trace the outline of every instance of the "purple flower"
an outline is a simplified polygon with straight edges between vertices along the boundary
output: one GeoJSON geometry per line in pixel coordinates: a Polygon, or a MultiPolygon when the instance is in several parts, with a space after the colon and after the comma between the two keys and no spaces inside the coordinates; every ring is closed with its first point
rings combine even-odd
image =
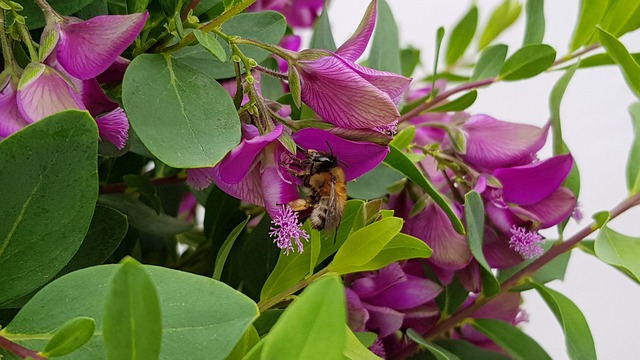
{"type": "Polygon", "coordinates": [[[73,77],[84,80],[94,78],[105,71],[117,60],[119,56],[136,38],[144,26],[149,14],[146,12],[127,15],[108,15],[98,16],[85,21],[71,17],[56,17],[55,23],[49,23],[43,34],[43,41],[54,32],[58,31],[59,39],[55,51],[58,62],[73,77]]]}
{"type": "Polygon", "coordinates": [[[527,259],[533,259],[543,254],[543,250],[540,245],[543,241],[542,237],[537,232],[530,231],[523,227],[517,227],[514,224],[510,230],[512,235],[510,238],[509,243],[510,247],[527,259]]]}
{"type": "Polygon", "coordinates": [[[278,247],[285,250],[285,254],[287,254],[291,251],[295,251],[292,242],[294,239],[298,253],[302,253],[304,249],[301,239],[308,241],[310,236],[305,231],[300,228],[298,217],[298,213],[294,212],[289,206],[281,205],[279,213],[273,220],[274,227],[270,228],[270,236],[275,237],[274,241],[278,247]]]}
{"type": "Polygon", "coordinates": [[[337,49],[335,53],[323,50],[305,50],[294,56],[296,59],[293,63],[301,78],[301,98],[308,105],[324,120],[337,126],[350,129],[384,127],[393,123],[400,116],[396,106],[412,80],[397,74],[370,69],[355,63],[365,49],[373,31],[375,24],[377,1],[373,0],[370,5],[359,27],[349,40],[337,49]]]}
{"type": "Polygon", "coordinates": [[[4,83],[0,83],[0,140],[1,140],[16,132],[27,125],[27,123],[22,115],[21,116],[16,98],[17,90],[17,83],[12,76],[8,76],[4,79],[4,83]]]}
{"type": "Polygon", "coordinates": [[[260,11],[271,10],[280,12],[285,16],[289,25],[294,28],[307,28],[312,27],[316,19],[320,14],[324,4],[324,0],[258,0],[247,10],[252,11],[260,11]]]}

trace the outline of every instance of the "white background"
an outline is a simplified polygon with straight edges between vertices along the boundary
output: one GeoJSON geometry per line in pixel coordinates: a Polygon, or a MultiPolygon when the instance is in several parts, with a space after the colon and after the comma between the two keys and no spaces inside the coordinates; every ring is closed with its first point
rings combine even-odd
{"type": "MultiPolygon", "coordinates": [[[[626,108],[636,100],[627,87],[617,67],[609,66],[593,69],[579,70],[575,75],[565,95],[561,109],[564,137],[578,164],[582,175],[582,188],[579,200],[585,215],[582,226],[588,223],[592,214],[598,211],[611,209],[626,196],[625,165],[632,138],[631,120],[626,108]]],[[[549,285],[572,299],[583,312],[589,322],[595,341],[599,359],[639,359],[640,313],[637,307],[640,299],[640,287],[607,265],[577,250],[572,255],[565,282],[554,281],[549,285]]],[[[477,102],[468,110],[472,113],[486,113],[502,120],[542,125],[549,120],[548,99],[551,88],[562,72],[555,72],[524,81],[497,84],[486,89],[480,89],[477,102]]],[[[400,29],[401,46],[412,45],[422,50],[422,63],[428,74],[432,68],[436,29],[441,26],[450,31],[471,5],[471,0],[436,1],[432,0],[388,0],[400,29]]],[[[524,294],[524,307],[529,314],[530,321],[523,325],[523,329],[541,344],[554,359],[567,359],[562,330],[553,315],[535,291],[524,294]]],[[[545,1],[546,29],[544,42],[554,47],[560,57],[566,53],[578,14],[579,0],[545,1]]],[[[336,42],[339,46],[355,29],[368,4],[369,0],[332,0],[329,13],[336,42]]],[[[640,211],[635,209],[610,223],[612,228],[629,236],[640,236],[640,211]]],[[[509,55],[521,45],[524,32],[524,17],[498,39],[499,42],[509,44],[509,55]]],[[[499,2],[498,0],[476,0],[480,13],[480,27],[484,26],[491,12],[499,2]]],[[[640,52],[640,35],[630,34],[621,39],[632,52],[640,52]]],[[[573,223],[567,228],[566,235],[571,235],[580,226],[573,223]]],[[[545,159],[551,152],[548,147],[538,155],[545,159]]],[[[473,42],[468,53],[474,53],[477,47],[473,42]]],[[[554,236],[555,230],[546,233],[550,237],[554,236]]]]}

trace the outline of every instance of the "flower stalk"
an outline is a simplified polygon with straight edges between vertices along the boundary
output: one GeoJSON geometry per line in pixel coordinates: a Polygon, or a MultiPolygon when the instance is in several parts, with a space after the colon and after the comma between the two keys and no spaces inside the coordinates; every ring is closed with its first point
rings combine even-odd
{"type": "Polygon", "coordinates": [[[325,275],[329,273],[328,267],[319,271],[311,276],[300,281],[288,289],[278,294],[271,298],[264,301],[259,302],[258,306],[260,313],[261,313],[284,301],[296,292],[305,288],[313,282],[325,275]]]}
{"type": "Polygon", "coordinates": [[[8,339],[0,335],[0,348],[3,348],[18,356],[23,359],[44,360],[48,359],[39,354],[38,352],[31,350],[8,339]]]}

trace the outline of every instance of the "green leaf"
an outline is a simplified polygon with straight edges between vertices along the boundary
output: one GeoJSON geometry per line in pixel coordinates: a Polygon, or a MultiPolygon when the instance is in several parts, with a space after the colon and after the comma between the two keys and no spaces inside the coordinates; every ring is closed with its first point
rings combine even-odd
{"type": "Polygon", "coordinates": [[[604,18],[600,23],[600,26],[615,37],[619,37],[630,31],[637,29],[640,25],[640,3],[636,0],[619,0],[612,2],[604,18]]]}
{"type": "Polygon", "coordinates": [[[254,326],[250,326],[240,340],[235,346],[233,350],[229,355],[226,360],[238,360],[243,359],[244,356],[248,354],[251,349],[260,341],[260,337],[254,326]]]}
{"type": "Polygon", "coordinates": [[[345,242],[349,235],[363,227],[367,224],[366,217],[365,202],[359,199],[352,199],[347,201],[340,224],[337,229],[336,240],[335,239],[336,244],[333,246],[328,246],[325,244],[321,250],[320,262],[339,249],[340,246],[345,242]]]}
{"type": "MultiPolygon", "coordinates": [[[[440,56],[440,52],[443,39],[445,34],[445,29],[442,27],[438,27],[436,35],[436,43],[434,60],[433,71],[433,76],[431,80],[431,88],[436,89],[435,83],[438,77],[438,65],[440,56]]],[[[430,94],[431,97],[435,96],[435,92],[432,91],[430,94]]]]}
{"type": "Polygon", "coordinates": [[[142,141],[152,154],[168,165],[177,168],[189,168],[213,166],[222,159],[224,155],[240,142],[240,121],[232,99],[224,88],[210,76],[167,55],[157,54],[142,54],[134,59],[129,66],[123,81],[122,97],[131,124],[142,141]]]}
{"type": "Polygon", "coordinates": [[[65,266],[79,248],[90,225],[98,192],[97,157],[98,132],[94,120],[85,111],[66,111],[46,118],[23,129],[0,142],[0,225],[0,305],[25,295],[51,280],[53,276],[65,266]]]}
{"type": "Polygon", "coordinates": [[[160,198],[157,193],[157,189],[154,184],[151,183],[149,177],[145,176],[128,174],[122,177],[128,188],[136,191],[146,199],[147,199],[157,214],[160,214],[162,207],[162,203],[160,198]]]}
{"type": "Polygon", "coordinates": [[[598,33],[601,42],[610,56],[620,67],[627,83],[629,87],[634,93],[638,97],[640,98],[640,65],[633,58],[625,47],[616,37],[599,27],[598,28],[598,33]]]}
{"type": "MultiPolygon", "coordinates": [[[[18,3],[23,6],[23,10],[19,13],[26,18],[26,23],[29,30],[41,28],[41,27],[45,26],[45,19],[42,10],[36,5],[35,1],[29,1],[19,0],[18,3]]],[[[52,7],[61,15],[71,15],[80,10],[91,3],[94,0],[48,0],[47,3],[52,7]]]]}
{"type": "Polygon", "coordinates": [[[538,44],[534,45],[528,45],[523,47],[517,51],[510,57],[506,60],[500,72],[500,78],[509,81],[525,79],[532,77],[548,69],[553,63],[555,59],[556,53],[554,49],[548,45],[544,44],[538,44]]]}
{"type": "Polygon", "coordinates": [[[151,208],[139,201],[119,194],[105,194],[99,196],[98,203],[110,207],[119,211],[126,215],[130,225],[144,231],[157,236],[171,236],[191,230],[193,225],[182,220],[163,214],[158,214],[151,208]]]}
{"type": "MultiPolygon", "coordinates": [[[[257,307],[249,298],[223,283],[202,276],[155,266],[144,266],[156,287],[162,314],[162,348],[159,359],[225,359],[259,313],[257,307]]],[[[52,336],[54,331],[70,319],[80,316],[87,316],[96,319],[96,329],[90,341],[74,352],[73,359],[105,359],[105,352],[103,335],[104,329],[105,300],[110,280],[123,265],[103,265],[73,272],[54,281],[35,295],[6,327],[0,330],[0,334],[31,349],[42,349],[52,336]],[[68,306],[71,298],[74,306],[68,306]]]]}
{"type": "MultiPolygon", "coordinates": [[[[346,330],[346,340],[344,352],[343,351],[344,358],[352,360],[371,360],[382,359],[371,352],[347,326],[345,326],[346,330]]],[[[374,337],[375,340],[375,334],[374,337]]]]}
{"type": "Polygon", "coordinates": [[[372,41],[368,62],[368,66],[374,69],[396,73],[401,73],[401,66],[398,29],[391,10],[386,0],[378,0],[378,4],[376,25],[372,41]]]}
{"type": "Polygon", "coordinates": [[[482,52],[477,62],[472,75],[469,81],[477,81],[496,77],[500,72],[506,58],[508,48],[507,45],[502,44],[498,44],[486,48],[482,52]]]}
{"type": "Polygon", "coordinates": [[[303,253],[292,252],[286,255],[282,250],[277,262],[273,270],[265,282],[260,293],[260,300],[263,302],[269,299],[291,287],[300,281],[309,274],[311,255],[310,246],[306,246],[303,253]]]}
{"type": "Polygon", "coordinates": [[[418,64],[420,64],[420,50],[412,47],[405,48],[407,49],[402,49],[400,53],[401,69],[401,75],[408,77],[412,76],[418,64]]]}
{"type": "MultiPolygon", "coordinates": [[[[610,56],[606,53],[600,53],[602,54],[597,54],[580,60],[579,68],[587,68],[601,66],[610,65],[614,65],[616,64],[610,56]]],[[[640,63],[640,53],[630,53],[631,57],[638,63],[640,63]]]]}
{"type": "Polygon", "coordinates": [[[473,90],[443,105],[434,108],[429,110],[429,112],[440,112],[461,111],[466,109],[474,103],[477,98],[477,90],[473,90]]]}
{"type": "Polygon", "coordinates": [[[310,48],[317,49],[323,49],[331,51],[335,51],[337,48],[333,36],[331,29],[326,3],[326,0],[322,13],[316,21],[314,27],[314,31],[311,40],[310,44],[310,48]]]}
{"type": "Polygon", "coordinates": [[[556,83],[553,88],[550,95],[549,104],[551,116],[550,120],[553,131],[553,154],[558,155],[563,154],[563,145],[564,143],[562,135],[562,130],[560,118],[560,108],[561,102],[567,87],[580,63],[576,63],[568,69],[556,83]]]}
{"type": "Polygon", "coordinates": [[[408,329],[406,333],[409,338],[423,347],[424,347],[434,356],[436,360],[460,360],[460,358],[443,348],[435,344],[430,343],[427,341],[419,334],[412,329],[408,329]]]}
{"type": "Polygon", "coordinates": [[[627,162],[626,173],[626,181],[628,190],[631,196],[640,191],[640,102],[637,102],[629,106],[629,111],[631,115],[634,133],[634,139],[632,144],[627,162]]]}
{"type": "Polygon", "coordinates": [[[527,0],[525,7],[526,21],[526,27],[523,46],[534,44],[541,44],[543,40],[545,29],[544,0],[527,0]]]}
{"type": "Polygon", "coordinates": [[[346,316],[346,303],[342,281],[338,276],[325,276],[310,284],[294,302],[289,305],[267,336],[262,353],[262,359],[320,359],[324,360],[343,359],[343,352],[347,338],[345,322],[346,316]]]}
{"type": "MultiPolygon", "coordinates": [[[[279,13],[272,11],[263,11],[265,12],[245,13],[237,15],[222,25],[222,32],[228,35],[237,36],[275,45],[279,43],[285,33],[287,24],[284,17],[279,13]]],[[[229,61],[225,62],[220,61],[202,46],[188,46],[173,53],[172,57],[185,66],[196,69],[212,78],[220,79],[235,77],[234,63],[229,61]]],[[[249,58],[253,59],[258,63],[262,63],[271,53],[258,47],[247,45],[238,45],[239,49],[249,58]]],[[[221,44],[226,52],[225,58],[229,57],[231,53],[230,46],[226,43],[221,44]]]]}
{"type": "Polygon", "coordinates": [[[611,265],[623,268],[634,277],[637,282],[640,282],[640,239],[627,236],[610,229],[605,223],[601,228],[596,238],[595,245],[595,254],[601,260],[611,265]]]}
{"type": "Polygon", "coordinates": [[[360,343],[366,347],[370,347],[375,341],[378,337],[376,333],[370,332],[355,332],[354,335],[358,340],[360,343]]]}
{"type": "Polygon", "coordinates": [[[573,52],[583,45],[587,44],[594,34],[596,30],[596,26],[603,18],[610,4],[611,0],[581,0],[580,2],[581,6],[578,20],[570,46],[570,52],[573,52]]]}
{"type": "Polygon", "coordinates": [[[221,62],[227,62],[227,54],[215,35],[210,33],[206,33],[198,29],[194,29],[193,32],[196,38],[201,45],[221,62]]]}
{"type": "Polygon", "coordinates": [[[408,147],[414,139],[416,132],[416,127],[412,125],[403,129],[398,133],[394,137],[391,141],[390,144],[399,149],[404,149],[408,147]]]}
{"type": "Polygon", "coordinates": [[[399,233],[392,238],[373,258],[364,264],[354,265],[344,264],[340,266],[330,265],[333,270],[341,274],[365,271],[371,271],[380,269],[394,262],[407,259],[422,258],[429,258],[432,254],[432,249],[420,239],[403,233],[399,233]]]}
{"type": "Polygon", "coordinates": [[[216,256],[215,266],[212,278],[216,280],[220,280],[228,255],[235,242],[235,241],[243,230],[250,219],[249,215],[246,220],[236,226],[231,232],[225,240],[216,256]]]}
{"type": "Polygon", "coordinates": [[[534,359],[539,360],[551,358],[544,350],[541,346],[515,326],[500,320],[479,318],[471,320],[471,325],[477,330],[483,333],[516,359],[534,359]]]}
{"type": "Polygon", "coordinates": [[[390,152],[385,159],[384,163],[397,170],[406,176],[424,190],[435,202],[447,215],[452,224],[452,226],[458,233],[463,234],[465,233],[464,227],[462,223],[445,199],[425,177],[412,161],[401,151],[392,145],[390,145],[390,152]]]}
{"type": "Polygon", "coordinates": [[[475,34],[478,20],[478,8],[473,4],[470,9],[456,25],[451,33],[447,47],[445,59],[448,66],[454,65],[464,54],[475,34]]]}
{"type": "Polygon", "coordinates": [[[344,269],[365,264],[372,260],[385,246],[395,235],[399,233],[403,225],[403,219],[393,217],[391,218],[383,219],[358,230],[349,236],[345,242],[336,254],[332,262],[329,266],[330,271],[340,272],[344,269]]]}
{"type": "Polygon", "coordinates": [[[353,181],[348,182],[347,187],[349,197],[354,198],[368,200],[383,197],[388,193],[387,188],[398,181],[405,177],[402,174],[384,164],[380,164],[374,169],[353,181]]]}
{"type": "Polygon", "coordinates": [[[495,9],[490,18],[485,29],[480,38],[478,48],[483,49],[487,46],[498,36],[505,30],[512,25],[519,16],[523,5],[517,0],[505,0],[495,9]]]}
{"type": "Polygon", "coordinates": [[[556,291],[539,284],[535,283],[533,285],[550,308],[561,325],[565,336],[565,341],[569,357],[574,360],[582,360],[597,359],[594,342],[587,322],[584,316],[578,307],[568,298],[556,291]]]}
{"type": "Polygon", "coordinates": [[[114,275],[107,289],[103,319],[104,345],[108,359],[158,359],[160,354],[162,331],[162,317],[160,304],[154,284],[147,272],[141,265],[131,258],[125,258],[122,265],[114,275]]]}
{"type": "Polygon", "coordinates": [[[95,320],[88,317],[78,317],[68,321],[57,330],[46,345],[42,353],[43,356],[49,358],[62,356],[71,353],[89,341],[94,333],[95,329],[95,320]]]}
{"type": "Polygon", "coordinates": [[[482,283],[482,292],[485,296],[490,297],[495,295],[499,292],[500,286],[483,254],[483,240],[485,220],[484,215],[484,205],[481,197],[476,191],[470,191],[465,196],[465,217],[467,224],[467,239],[473,256],[481,267],[482,283]]]}
{"type": "Polygon", "coordinates": [[[456,340],[448,339],[446,340],[440,340],[436,342],[438,345],[456,355],[462,360],[507,360],[511,358],[499,353],[481,348],[471,344],[469,342],[462,340],[456,340]]]}

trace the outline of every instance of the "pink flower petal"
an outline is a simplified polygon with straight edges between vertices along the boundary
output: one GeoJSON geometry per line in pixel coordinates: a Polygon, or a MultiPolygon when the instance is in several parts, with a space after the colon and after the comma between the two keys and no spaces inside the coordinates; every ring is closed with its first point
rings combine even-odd
{"type": "Polygon", "coordinates": [[[59,25],[61,34],[57,50],[58,61],[72,76],[85,80],[95,77],[106,70],[118,57],[136,38],[144,26],[149,14],[146,12],[127,15],[108,15],[98,16],[86,21],[81,21],[71,18],[65,18],[66,22],[59,25]]]}
{"type": "Polygon", "coordinates": [[[301,197],[300,196],[297,187],[293,182],[290,174],[286,173],[278,166],[274,164],[272,165],[263,166],[260,172],[261,176],[262,192],[262,196],[264,200],[264,205],[272,220],[279,211],[280,206],[288,203],[301,197]]]}
{"type": "Polygon", "coordinates": [[[293,134],[293,138],[298,145],[305,149],[311,149],[334,154],[341,164],[348,182],[366,173],[374,168],[383,161],[390,149],[386,146],[364,142],[358,142],[344,139],[323,130],[314,128],[307,128],[298,131],[293,134]]]}
{"type": "Polygon", "coordinates": [[[369,315],[367,311],[364,307],[357,294],[353,290],[346,288],[345,290],[346,294],[348,313],[348,323],[351,330],[356,331],[365,331],[365,322],[369,319],[369,315]]]}
{"type": "Polygon", "coordinates": [[[431,280],[412,277],[410,279],[395,285],[381,292],[375,296],[366,300],[369,304],[389,307],[398,310],[404,310],[413,308],[422,305],[431,300],[441,293],[442,289],[440,286],[431,280]]]}
{"type": "Polygon", "coordinates": [[[381,71],[362,66],[355,63],[350,64],[352,70],[360,75],[364,79],[388,95],[396,106],[399,102],[411,83],[412,78],[407,78],[401,75],[389,72],[381,71]]]}
{"type": "Polygon", "coordinates": [[[463,268],[473,259],[465,237],[457,233],[453,228],[450,221],[444,212],[438,206],[433,203],[429,203],[425,209],[420,213],[407,221],[408,225],[408,233],[421,239],[433,249],[433,256],[426,261],[444,269],[455,270],[463,268]]]}
{"type": "Polygon", "coordinates": [[[540,224],[539,228],[544,229],[556,225],[570,216],[575,208],[577,201],[574,194],[569,189],[564,187],[560,187],[547,197],[539,202],[530,205],[513,207],[512,211],[519,216],[528,218],[540,224]]]}
{"type": "Polygon", "coordinates": [[[103,72],[96,77],[97,81],[102,84],[111,82],[122,81],[126,70],[131,61],[125,58],[118,56],[114,62],[103,72]]]}
{"type": "Polygon", "coordinates": [[[566,154],[553,157],[544,161],[528,165],[506,168],[496,169],[492,174],[503,184],[503,191],[502,196],[505,201],[522,205],[530,205],[540,201],[545,198],[558,189],[569,173],[573,164],[573,159],[570,154],[566,154]]]}
{"type": "Polygon", "coordinates": [[[115,145],[118,149],[122,150],[125,146],[128,139],[129,121],[123,109],[119,107],[99,117],[95,118],[98,128],[100,137],[103,139],[108,141],[115,145]]]}
{"type": "Polygon", "coordinates": [[[462,127],[467,137],[467,145],[466,154],[462,156],[466,161],[484,171],[502,167],[522,164],[522,159],[528,159],[544,146],[549,129],[548,125],[543,128],[529,125],[511,123],[497,120],[487,115],[473,115],[466,121],[462,127]]]}
{"type": "Polygon", "coordinates": [[[200,190],[205,189],[209,187],[214,177],[213,172],[213,168],[208,167],[206,168],[195,168],[187,169],[187,182],[192,188],[200,190]]]}
{"type": "Polygon", "coordinates": [[[17,99],[19,109],[21,114],[28,123],[32,123],[46,117],[62,111],[71,109],[84,110],[86,109],[79,96],[68,81],[62,77],[63,76],[54,69],[41,63],[31,63],[26,68],[18,86],[17,99]]]}
{"type": "Polygon", "coordinates": [[[385,307],[376,306],[364,303],[364,308],[369,312],[369,319],[366,323],[366,328],[375,331],[381,338],[392,334],[396,331],[399,330],[402,325],[404,317],[404,314],[395,310],[385,307]]]}
{"type": "Polygon", "coordinates": [[[249,203],[260,206],[264,206],[264,200],[262,196],[262,184],[259,167],[255,167],[249,172],[246,175],[239,183],[233,184],[228,184],[221,180],[218,167],[214,166],[211,170],[211,179],[221,190],[230,195],[249,203]]]}
{"type": "Polygon", "coordinates": [[[259,153],[268,145],[274,141],[282,134],[283,126],[281,125],[276,126],[274,130],[269,133],[264,135],[254,136],[257,132],[256,126],[243,124],[243,139],[240,144],[233,149],[222,159],[218,165],[219,173],[221,180],[229,184],[235,184],[241,181],[250,169],[259,153]]]}
{"type": "Polygon", "coordinates": [[[108,98],[98,83],[96,79],[82,80],[81,91],[82,101],[93,117],[115,110],[120,105],[108,98]]]}
{"type": "Polygon", "coordinates": [[[523,258],[509,246],[509,237],[490,228],[485,227],[483,242],[483,253],[489,265],[493,268],[502,269],[514,266],[522,262],[523,258]]]}
{"type": "Polygon", "coordinates": [[[15,84],[9,75],[5,80],[6,80],[4,84],[0,84],[0,139],[7,137],[28,125],[20,113],[16,99],[16,90],[17,84],[15,84]]]}
{"type": "Polygon", "coordinates": [[[360,57],[366,48],[373,32],[375,26],[377,14],[377,0],[373,0],[368,7],[358,27],[352,36],[336,50],[336,53],[348,60],[354,62],[360,57]]]}
{"type": "Polygon", "coordinates": [[[335,56],[325,56],[312,61],[307,60],[299,61],[298,68],[302,82],[301,90],[302,100],[314,110],[324,120],[337,126],[348,128],[369,128],[388,125],[399,117],[399,113],[393,100],[387,93],[379,89],[356,72],[348,61],[334,55],[335,56]]]}

